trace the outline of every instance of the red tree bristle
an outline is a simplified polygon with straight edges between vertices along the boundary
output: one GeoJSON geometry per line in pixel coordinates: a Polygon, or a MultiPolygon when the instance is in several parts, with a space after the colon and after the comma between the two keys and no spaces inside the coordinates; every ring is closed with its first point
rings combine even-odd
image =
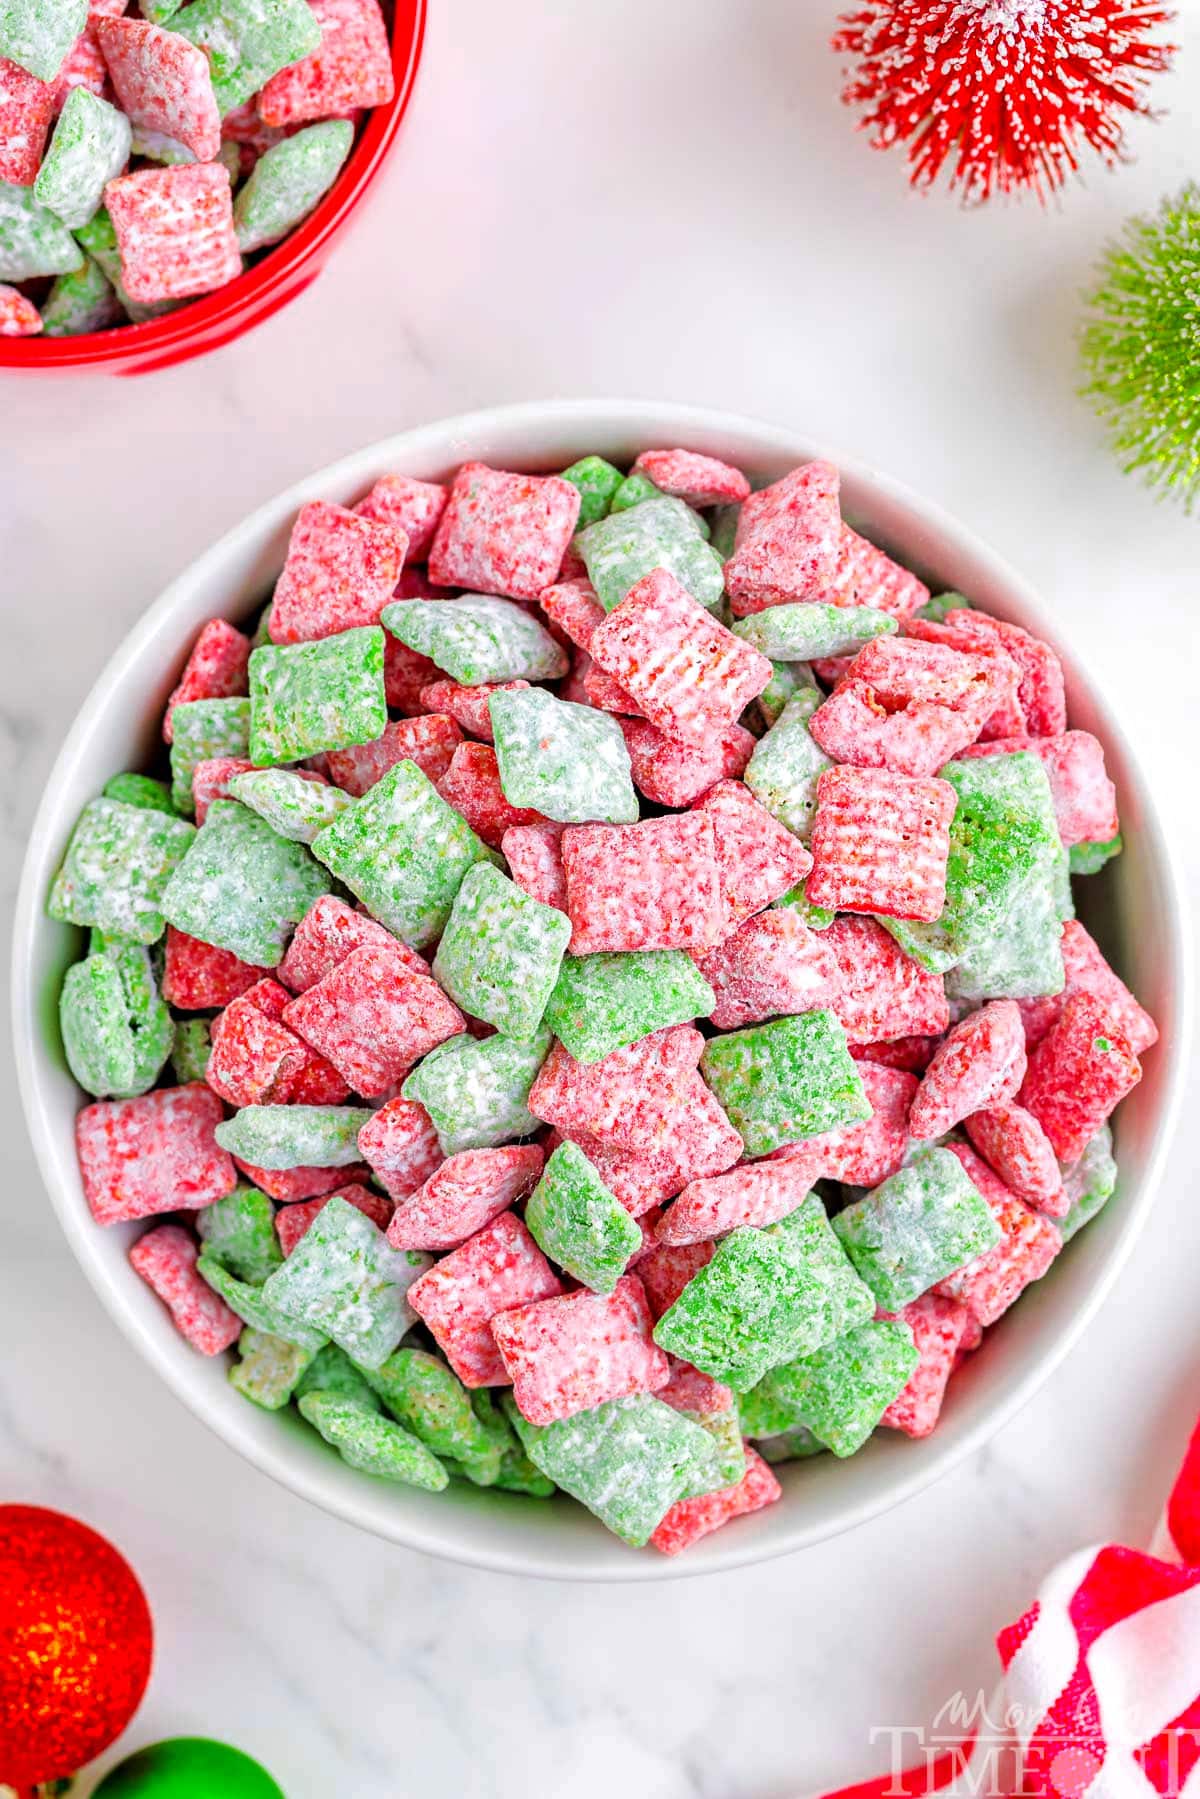
{"type": "Polygon", "coordinates": [[[1152,41],[1150,34],[1174,18],[1170,9],[1136,0],[869,0],[841,20],[832,48],[852,59],[842,97],[847,104],[867,108],[860,125],[872,131],[875,148],[906,142],[912,184],[929,187],[947,167],[950,187],[960,187],[966,198],[980,202],[994,193],[1031,189],[1043,198],[1078,168],[1078,152],[1086,143],[1111,164],[1121,156],[1126,117],[1147,112],[1147,78],[1168,68],[1176,46],[1152,41]]]}

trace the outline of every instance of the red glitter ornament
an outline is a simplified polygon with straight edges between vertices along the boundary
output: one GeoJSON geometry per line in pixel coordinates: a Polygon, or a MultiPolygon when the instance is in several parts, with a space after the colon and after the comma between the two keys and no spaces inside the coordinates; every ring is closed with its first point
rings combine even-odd
{"type": "Polygon", "coordinates": [[[71,1775],[117,1738],[137,1710],[149,1677],[152,1653],[152,1621],[145,1596],[129,1564],[102,1536],[65,1514],[33,1506],[2,1505],[0,1513],[0,1781],[18,1788],[71,1775]]]}
{"type": "Polygon", "coordinates": [[[1079,167],[1077,152],[1087,143],[1111,165],[1122,156],[1125,117],[1146,112],[1146,77],[1166,70],[1176,46],[1152,42],[1149,34],[1175,16],[1168,8],[1141,0],[870,0],[842,18],[831,47],[855,60],[841,95],[847,104],[868,108],[860,125],[873,131],[873,148],[907,142],[912,185],[929,187],[948,166],[950,187],[961,187],[966,200],[984,201],[992,194],[1031,189],[1043,199],[1079,167]]]}

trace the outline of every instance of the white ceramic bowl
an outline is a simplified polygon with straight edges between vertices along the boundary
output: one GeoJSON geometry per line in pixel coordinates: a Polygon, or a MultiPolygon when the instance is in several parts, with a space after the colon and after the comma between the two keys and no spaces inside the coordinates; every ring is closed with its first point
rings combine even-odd
{"type": "Polygon", "coordinates": [[[281,565],[292,518],[308,499],[354,502],[385,469],[438,480],[468,457],[511,468],[551,471],[592,450],[625,464],[643,447],[680,444],[716,455],[769,479],[816,455],[831,455],[841,468],[847,516],[940,589],[960,589],[983,608],[1056,641],[1054,614],[1014,573],[965,529],[895,483],[785,429],[719,413],[664,404],[586,401],[534,404],[479,413],[403,434],[344,459],[263,506],[181,575],[122,643],[82,708],[48,781],[25,861],[15,932],[14,998],[17,1063],[32,1136],[45,1180],[71,1246],[98,1295],[133,1344],[200,1418],[264,1472],[334,1514],[403,1545],[496,1570],[554,1577],[642,1581],[734,1567],[817,1543],[910,1497],[979,1446],[1033,1394],[1075,1341],[1106,1295],[1146,1218],[1179,1097],[1190,996],[1190,972],[1180,887],[1149,790],[1112,713],[1086,681],[1073,645],[1058,644],[1067,668],[1071,720],[1101,738],[1118,791],[1126,853],[1083,888],[1092,928],[1161,1027],[1162,1041],[1147,1055],[1145,1079],[1120,1108],[1117,1131],[1121,1176],[1118,1194],[986,1340],[955,1380],[938,1431],[921,1443],[883,1432],[849,1462],[825,1457],[783,1468],[783,1501],[706,1541],[677,1560],[630,1550],[569,1499],[543,1503],[470,1489],[431,1495],[371,1479],[346,1467],[294,1413],[270,1415],[246,1403],[228,1383],[223,1359],[206,1360],[181,1341],[161,1304],[128,1266],[125,1252],[141,1227],[98,1228],[89,1216],[76,1167],[72,1126],[81,1097],[63,1062],[54,1016],[61,975],[79,951],[80,933],[46,919],[43,902],[79,810],[113,772],[143,765],[155,746],[163,706],[200,624],[214,614],[245,618],[261,603],[281,565]]]}

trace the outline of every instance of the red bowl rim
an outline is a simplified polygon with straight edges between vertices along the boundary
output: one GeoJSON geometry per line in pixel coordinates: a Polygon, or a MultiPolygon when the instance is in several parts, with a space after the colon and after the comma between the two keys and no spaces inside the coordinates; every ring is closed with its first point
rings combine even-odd
{"type": "Polygon", "coordinates": [[[392,36],[395,93],[390,103],[374,109],[338,180],[313,212],[291,235],[254,267],[215,293],[193,300],[160,318],[71,337],[0,339],[0,369],[62,369],[108,367],[113,373],[144,373],[171,366],[215,348],[259,324],[298,296],[321,271],[324,251],[344,225],[384,163],[410,103],[423,46],[428,0],[396,0],[392,36]]]}

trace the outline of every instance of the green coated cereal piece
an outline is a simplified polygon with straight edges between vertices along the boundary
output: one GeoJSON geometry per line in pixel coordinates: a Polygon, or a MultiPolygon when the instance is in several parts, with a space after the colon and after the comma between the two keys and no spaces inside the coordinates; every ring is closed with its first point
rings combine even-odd
{"type": "Polygon", "coordinates": [[[321,41],[321,26],[305,0],[195,0],[173,15],[170,28],[204,50],[209,58],[214,96],[222,119],[257,93],[274,74],[314,53],[321,41]]]}
{"type": "Polygon", "coordinates": [[[314,1356],[327,1340],[324,1333],[287,1317],[266,1300],[262,1288],[240,1280],[213,1257],[202,1252],[197,1261],[196,1269],[207,1283],[244,1322],[256,1330],[298,1346],[314,1356]]]}
{"type": "Polygon", "coordinates": [[[382,624],[408,647],[428,656],[458,683],[471,685],[503,682],[523,678],[530,681],[553,680],[567,673],[567,654],[536,619],[513,601],[491,596],[470,594],[451,601],[429,600],[394,601],[382,610],[382,624]]]}
{"type": "MultiPolygon", "coordinates": [[[[499,1489],[539,1498],[550,1498],[556,1490],[554,1483],[541,1473],[527,1455],[489,1389],[474,1389],[470,1395],[472,1409],[488,1436],[501,1452],[500,1471],[493,1484],[499,1489]]],[[[468,1480],[472,1479],[470,1467],[462,1470],[468,1480]]]]}
{"type": "Polygon", "coordinates": [[[722,1485],[734,1485],[742,1479],[746,1470],[746,1458],[737,1402],[721,1411],[709,1413],[684,1413],[702,1426],[713,1440],[717,1456],[718,1471],[722,1485]]]}
{"type": "Polygon", "coordinates": [[[1077,1162],[1063,1169],[1063,1183],[1070,1205],[1067,1214],[1056,1222],[1065,1243],[1097,1215],[1115,1191],[1119,1169],[1113,1155],[1112,1131],[1106,1122],[1090,1141],[1077,1162]]]}
{"type": "Polygon", "coordinates": [[[954,591],[948,591],[940,594],[934,595],[917,611],[916,617],[938,623],[943,622],[952,611],[969,607],[969,602],[962,594],[954,591]]]}
{"type": "Polygon", "coordinates": [[[237,1278],[255,1286],[261,1286],[282,1263],[283,1256],[274,1226],[274,1208],[268,1196],[251,1186],[242,1184],[226,1196],[201,1210],[196,1216],[196,1228],[205,1245],[204,1255],[219,1262],[237,1278]]]}
{"type": "Polygon", "coordinates": [[[257,163],[234,201],[234,225],[240,249],[246,254],[282,239],[312,210],[334,182],[353,144],[354,126],[346,119],[328,119],[307,127],[269,148],[257,163]]]}
{"type": "Polygon", "coordinates": [[[368,1107],[289,1105],[246,1106],[215,1128],[218,1143],[236,1157],[256,1168],[285,1170],[296,1167],[342,1167],[358,1160],[357,1135],[373,1115],[368,1107]]]}
{"type": "Polygon", "coordinates": [[[755,747],[744,775],[745,783],[764,807],[793,834],[804,840],[810,835],[817,804],[817,785],[821,773],[832,765],[812,737],[807,725],[824,698],[817,687],[802,687],[787,700],[780,715],[755,747]]]}
{"type": "Polygon", "coordinates": [[[700,1269],[655,1327],[654,1342],[742,1393],[755,1386],[770,1367],[798,1354],[809,1354],[874,1314],[875,1298],[855,1270],[830,1226],[820,1199],[811,1193],[789,1217],[764,1231],[742,1226],[723,1239],[711,1261],[700,1269]]]}
{"type": "Polygon", "coordinates": [[[1026,893],[1053,873],[1063,856],[1047,774],[1039,758],[1026,751],[950,762],[938,774],[955,788],[958,802],[950,825],[945,907],[935,923],[880,919],[908,954],[932,972],[944,973],[963,959],[969,949],[1007,930],[1023,906],[1026,893]]]}
{"type": "Polygon", "coordinates": [[[294,762],[314,754],[369,742],[382,735],[388,719],[384,685],[384,632],[377,626],[365,626],[295,645],[264,646],[252,652],[249,663],[250,709],[250,759],[260,766],[294,762]]]}
{"type": "Polygon", "coordinates": [[[713,1439],[695,1421],[648,1394],[629,1395],[540,1428],[523,1419],[506,1393],[505,1409],[532,1462],[550,1479],[596,1515],[615,1535],[637,1548],[644,1544],[670,1507],[682,1499],[715,1490],[721,1483],[713,1439]]]}
{"type": "Polygon", "coordinates": [[[321,1208],[303,1238],[262,1287],[265,1300],[290,1320],[296,1320],[322,1331],[363,1367],[378,1367],[391,1355],[414,1320],[405,1298],[408,1286],[431,1264],[431,1257],[392,1248],[376,1225],[355,1207],[335,1195],[321,1208]]]}
{"type": "Polygon", "coordinates": [[[471,1149],[497,1146],[532,1134],[541,1127],[528,1109],[529,1092],[551,1045],[550,1032],[540,1031],[529,1041],[516,1041],[498,1033],[482,1041],[461,1033],[433,1050],[404,1081],[402,1096],[419,1102],[431,1117],[443,1152],[447,1157],[471,1149]]]}
{"type": "Polygon", "coordinates": [[[1123,847],[1123,840],[1120,832],[1107,842],[1082,842],[1071,846],[1069,850],[1069,874],[1074,875],[1090,875],[1098,872],[1112,859],[1121,854],[1123,847]]]}
{"type": "Polygon", "coordinates": [[[259,614],[255,628],[251,638],[252,649],[257,649],[271,643],[270,628],[272,612],[272,602],[268,601],[263,607],[259,614]]]}
{"type": "Polygon", "coordinates": [[[1032,998],[1062,992],[1065,976],[1061,948],[1061,904],[1056,877],[1052,874],[1028,884],[1020,893],[1018,904],[1005,927],[987,940],[970,945],[956,965],[945,974],[945,991],[951,1005],[959,1009],[976,1006],[991,998],[1032,998]]]}
{"type": "Polygon", "coordinates": [[[529,896],[490,863],[479,863],[467,872],[459,888],[432,966],[435,978],[451,998],[474,1017],[491,1024],[504,1035],[519,1040],[531,1039],[539,1029],[548,999],[554,989],[572,928],[564,913],[529,896]]]}
{"type": "Polygon", "coordinates": [[[815,688],[816,684],[812,669],[807,662],[774,661],[772,678],[754,703],[762,720],[767,729],[776,723],[789,699],[802,688],[815,688]]]}
{"type": "Polygon", "coordinates": [[[204,760],[223,758],[247,758],[250,750],[251,701],[243,697],[203,699],[179,704],[172,711],[172,741],[170,753],[173,803],[177,811],[191,816],[195,810],[193,779],[196,767],[204,760]]]}
{"type": "Polygon", "coordinates": [[[827,929],[834,921],[836,915],[834,910],[814,904],[808,898],[806,890],[807,882],[803,881],[772,903],[774,907],[781,908],[786,907],[796,911],[810,930],[819,931],[827,929]]]}
{"type": "Polygon", "coordinates": [[[375,918],[412,948],[422,949],[441,935],[466,872],[477,863],[497,860],[459,813],[446,803],[415,763],[405,760],[392,767],[354,807],[346,810],[312,842],[313,854],[364,903],[375,918]]]}
{"type": "Polygon", "coordinates": [[[716,1003],[716,996],[690,956],[678,950],[636,952],[598,952],[580,957],[565,956],[543,1020],[576,1061],[589,1064],[660,1029],[709,1016],[716,1003]]]}
{"type": "Polygon", "coordinates": [[[588,455],[561,472],[561,477],[579,489],[581,500],[578,528],[582,529],[608,514],[613,496],[624,480],[620,470],[598,455],[588,455]]]}
{"type": "Polygon", "coordinates": [[[177,817],[177,812],[166,783],[139,773],[122,773],[110,778],[103,790],[103,797],[177,817]]]}
{"type": "Polygon", "coordinates": [[[852,1455],[866,1442],[887,1408],[907,1384],[920,1361],[909,1325],[900,1321],[872,1320],[849,1332],[810,1355],[774,1371],[779,1390],[792,1395],[806,1427],[839,1458],[852,1455]]]}
{"type": "Polygon", "coordinates": [[[746,1436],[755,1440],[779,1435],[795,1426],[799,1415],[797,1407],[792,1399],[780,1391],[775,1377],[777,1370],[770,1368],[752,1388],[740,1395],[738,1407],[742,1428],[746,1436]]]}
{"type": "Polygon", "coordinates": [[[773,660],[788,663],[853,654],[868,641],[897,631],[899,621],[871,607],[843,607],[820,602],[778,605],[733,623],[732,632],[773,660]]]}
{"type": "Polygon", "coordinates": [[[229,1370],[229,1382],[246,1398],[263,1409],[275,1411],[286,1406],[314,1359],[314,1351],[272,1333],[247,1325],[238,1339],[238,1360],[229,1370]]]}
{"type": "Polygon", "coordinates": [[[559,699],[542,688],[533,688],[493,694],[489,701],[501,787],[511,804],[533,809],[560,823],[634,823],[639,817],[639,801],[633,785],[629,753],[617,719],[601,710],[559,699]]]}
{"type": "Polygon", "coordinates": [[[263,820],[235,801],[217,800],[210,804],[205,820],[163,894],[163,914],[177,929],[230,952],[254,966],[274,967],[281,959],[292,929],[332,883],[304,846],[281,839],[263,820]]]}
{"type": "Polygon", "coordinates": [[[382,1411],[382,1403],[363,1374],[337,1345],[328,1342],[311,1361],[296,1384],[294,1396],[299,1399],[309,1392],[330,1392],[343,1399],[361,1404],[368,1410],[382,1411]]]}
{"type": "Polygon", "coordinates": [[[525,1224],[545,1255],[594,1292],[611,1293],[642,1241],[641,1229],[602,1180],[594,1166],[576,1145],[566,1140],[555,1149],[526,1205],[525,1224]]]}
{"type": "Polygon", "coordinates": [[[144,18],[153,24],[164,25],[179,11],[183,0],[138,0],[139,10],[144,18]]]}
{"type": "Polygon", "coordinates": [[[37,201],[31,187],[0,183],[0,281],[15,283],[46,276],[56,276],[80,270],[84,263],[84,253],[60,219],[37,201]]]}
{"type": "Polygon", "coordinates": [[[131,944],[90,955],[67,970],[60,997],[59,1014],[64,1050],[73,1076],[94,1097],[128,1098],[147,1092],[154,1084],[170,1054],[174,1029],[168,1009],[158,994],[147,949],[131,944]]]}
{"type": "Polygon", "coordinates": [[[0,0],[0,56],[9,59],[42,81],[52,83],[87,21],[88,0],[0,0]]]}
{"type": "Polygon", "coordinates": [[[188,822],[110,798],[90,801],[79,818],[48,901],[48,915],[58,920],[88,926],[142,943],[153,943],[164,931],[162,906],[167,888],[197,833],[188,822]]]}
{"type": "Polygon", "coordinates": [[[451,1458],[476,1485],[492,1486],[500,1476],[504,1452],[495,1432],[488,1429],[475,1413],[468,1390],[441,1359],[422,1350],[398,1349],[378,1368],[363,1370],[368,1383],[394,1417],[440,1458],[451,1458]]]}
{"type": "Polygon", "coordinates": [[[642,473],[632,473],[622,479],[612,495],[609,508],[610,513],[618,513],[627,511],[647,500],[662,497],[662,490],[642,473]]]}
{"type": "Polygon", "coordinates": [[[780,1147],[871,1116],[872,1109],[840,1023],[831,1010],[817,1010],[771,1021],[710,1039],[701,1060],[701,1072],[745,1144],[747,1157],[763,1156],[780,1147]]]}
{"type": "Polygon", "coordinates": [[[126,315],[119,298],[98,263],[86,256],[78,270],[58,276],[41,308],[44,336],[61,337],[82,335],[103,330],[124,322],[126,315]]]}
{"type": "Polygon", "coordinates": [[[807,1459],[825,1452],[826,1447],[806,1426],[798,1425],[790,1429],[767,1438],[756,1440],[755,1445],[758,1451],[769,1464],[776,1465],[795,1460],[807,1459]]]}
{"type": "Polygon", "coordinates": [[[361,1403],[329,1391],[311,1391],[299,1399],[298,1410],[338,1452],[349,1466],[377,1477],[437,1492],[447,1487],[449,1477],[439,1461],[424,1444],[394,1421],[384,1418],[361,1403]]]}
{"type": "Polygon", "coordinates": [[[37,201],[57,216],[72,231],[84,227],[100,208],[107,182],[121,173],[130,159],[132,134],[128,118],[116,108],[81,84],[69,91],[32,188],[37,201]]]}
{"type": "Polygon", "coordinates": [[[177,1081],[181,1084],[205,1080],[211,1052],[211,1027],[208,1021],[202,1018],[175,1019],[171,1065],[177,1081]]]}
{"type": "Polygon", "coordinates": [[[680,500],[664,497],[644,501],[628,511],[615,513],[577,533],[574,543],[585,563],[596,594],[606,611],[612,611],[643,576],[659,566],[671,572],[701,605],[712,611],[720,605],[724,589],[723,563],[704,539],[704,525],[697,515],[680,500]]]}
{"type": "Polygon", "coordinates": [[[724,562],[728,560],[733,554],[742,503],[726,503],[715,508],[711,515],[711,546],[724,562]]]}
{"type": "Polygon", "coordinates": [[[1002,1235],[995,1217],[955,1155],[942,1148],[932,1148],[920,1154],[860,1200],[846,1207],[833,1221],[833,1229],[858,1272],[884,1310],[898,1312],[969,1261],[995,1247],[1002,1235]]]}
{"type": "Polygon", "coordinates": [[[234,777],[227,785],[228,793],[266,821],[278,835],[290,841],[311,844],[317,835],[340,814],[355,803],[354,798],[337,787],[305,778],[294,770],[270,768],[245,773],[234,777]]]}

